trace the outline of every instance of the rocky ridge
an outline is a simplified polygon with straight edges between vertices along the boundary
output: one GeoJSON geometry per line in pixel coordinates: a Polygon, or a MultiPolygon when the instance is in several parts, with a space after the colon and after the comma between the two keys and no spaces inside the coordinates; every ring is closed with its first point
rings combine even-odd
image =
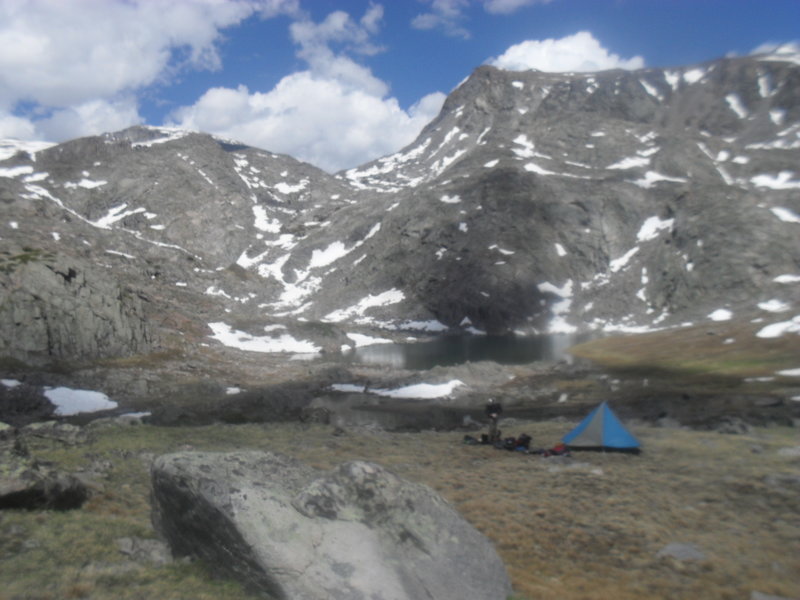
{"type": "Polygon", "coordinates": [[[800,149],[800,58],[781,53],[719,60],[689,67],[580,74],[512,72],[481,66],[450,95],[440,115],[405,150],[335,176],[293,159],[202,134],[143,126],[46,148],[30,146],[0,162],[0,199],[5,214],[2,225],[3,355],[26,362],[134,354],[158,348],[171,336],[226,339],[300,351],[337,350],[353,343],[344,332],[377,327],[389,331],[567,332],[589,330],[626,330],[701,321],[714,314],[769,319],[797,308],[800,276],[798,153],[800,149]]]}

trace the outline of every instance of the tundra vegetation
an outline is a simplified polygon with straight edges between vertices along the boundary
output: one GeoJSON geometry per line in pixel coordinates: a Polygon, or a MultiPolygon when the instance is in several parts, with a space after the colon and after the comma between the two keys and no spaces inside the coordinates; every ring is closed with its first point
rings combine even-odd
{"type": "MultiPolygon", "coordinates": [[[[324,424],[274,423],[177,427],[93,425],[87,443],[70,446],[40,438],[29,441],[31,452],[40,460],[73,471],[103,465],[93,497],[80,509],[64,512],[7,510],[0,517],[0,599],[109,598],[229,599],[250,597],[235,581],[212,579],[203,563],[177,561],[164,566],[133,562],[119,551],[120,538],[151,538],[149,465],[157,454],[188,449],[219,451],[257,449],[282,452],[322,469],[353,459],[376,461],[404,478],[430,485],[494,542],[509,571],[519,599],[623,599],[692,597],[718,599],[749,597],[751,591],[796,598],[800,545],[800,482],[796,430],[790,427],[754,428],[741,436],[633,423],[630,427],[646,448],[640,456],[611,453],[576,453],[569,459],[549,458],[462,444],[463,432],[394,433],[368,428],[337,429],[324,424]],[[703,558],[680,559],[661,551],[671,544],[684,544],[697,549],[703,558]]],[[[513,420],[504,423],[505,431],[533,435],[533,447],[551,445],[573,426],[562,420],[540,422],[513,420]]]]}

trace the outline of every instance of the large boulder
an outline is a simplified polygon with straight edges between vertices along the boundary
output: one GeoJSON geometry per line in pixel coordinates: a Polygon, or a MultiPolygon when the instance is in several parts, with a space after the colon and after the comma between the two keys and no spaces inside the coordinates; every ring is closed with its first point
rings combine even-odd
{"type": "Polygon", "coordinates": [[[503,564],[489,540],[468,523],[431,488],[403,480],[376,464],[358,461],[346,463],[329,472],[319,471],[281,454],[245,451],[230,453],[184,452],[157,457],[152,466],[154,526],[168,541],[176,555],[192,555],[206,560],[212,567],[273,598],[299,600],[408,600],[457,598],[461,600],[504,600],[512,590],[503,564]]]}

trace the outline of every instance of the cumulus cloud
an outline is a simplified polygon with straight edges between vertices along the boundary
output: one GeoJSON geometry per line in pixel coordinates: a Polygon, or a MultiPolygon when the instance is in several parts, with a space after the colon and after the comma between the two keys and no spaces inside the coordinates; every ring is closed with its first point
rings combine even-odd
{"type": "Polygon", "coordinates": [[[750,55],[768,54],[791,55],[800,55],[800,42],[793,41],[781,43],[769,42],[761,44],[750,52],[750,55]]]}
{"type": "MultiPolygon", "coordinates": [[[[222,65],[217,47],[221,31],[255,14],[267,17],[283,13],[295,14],[298,9],[297,0],[196,0],[185,2],[82,0],[78,2],[64,2],[60,0],[8,0],[0,3],[0,108],[4,115],[13,115],[21,103],[35,108],[26,116],[17,116],[42,133],[93,132],[90,127],[113,123],[133,124],[140,120],[131,99],[133,93],[168,77],[183,68],[216,69],[222,65]],[[82,116],[87,119],[82,127],[77,122],[82,116]],[[116,117],[109,114],[116,109],[120,109],[116,117]],[[51,115],[42,119],[40,113],[51,115]]],[[[0,137],[19,133],[19,121],[0,119],[0,137]]]]}
{"type": "Polygon", "coordinates": [[[350,87],[332,78],[318,78],[308,70],[284,77],[275,88],[267,93],[251,92],[243,85],[236,89],[216,88],[208,91],[193,105],[179,109],[173,116],[178,127],[211,132],[255,146],[290,155],[332,172],[360,164],[374,158],[394,151],[411,142],[421,129],[441,109],[444,94],[430,94],[406,113],[393,98],[386,98],[350,87]]]}
{"type": "Polygon", "coordinates": [[[371,54],[381,50],[372,40],[383,14],[380,6],[372,5],[358,22],[342,11],[331,13],[319,24],[307,19],[293,23],[290,30],[293,41],[298,45],[298,55],[308,63],[308,69],[287,75],[269,92],[250,91],[247,87],[210,89],[194,105],[182,107],[172,114],[173,124],[179,127],[211,132],[276,152],[288,154],[332,172],[361,164],[382,155],[388,154],[411,142],[422,128],[439,112],[444,100],[444,93],[430,94],[406,111],[401,108],[397,100],[389,95],[389,86],[366,67],[354,61],[347,53],[371,54]]]}
{"type": "Polygon", "coordinates": [[[37,137],[35,127],[31,121],[27,119],[13,115],[9,112],[0,110],[0,138],[13,138],[25,140],[31,140],[37,137]]]}
{"type": "Polygon", "coordinates": [[[48,117],[37,120],[36,125],[36,130],[45,140],[64,140],[96,134],[101,132],[116,131],[135,124],[140,124],[142,120],[138,113],[137,100],[132,96],[112,100],[100,99],[89,100],[80,104],[56,110],[48,117]]]}
{"type": "Polygon", "coordinates": [[[412,20],[412,27],[423,30],[437,29],[441,29],[448,35],[456,37],[469,38],[471,34],[462,24],[465,19],[464,11],[470,4],[469,0],[429,0],[431,7],[430,12],[421,13],[412,20]]]}
{"type": "Polygon", "coordinates": [[[501,56],[490,59],[488,63],[503,69],[519,71],[533,69],[548,72],[591,72],[612,69],[638,69],[644,67],[644,60],[640,56],[624,59],[610,52],[599,43],[590,32],[583,31],[560,39],[528,40],[509,47],[501,56]]]}
{"type": "Polygon", "coordinates": [[[246,87],[210,89],[194,105],[182,107],[172,113],[172,126],[210,132],[268,150],[287,154],[332,172],[355,166],[396,151],[413,140],[419,132],[440,110],[444,100],[443,93],[430,94],[405,111],[389,93],[389,86],[349,55],[372,55],[383,49],[372,41],[380,27],[383,11],[381,6],[372,4],[361,19],[356,20],[343,11],[334,11],[318,24],[306,17],[293,23],[290,28],[291,38],[298,47],[297,56],[306,61],[308,68],[285,76],[273,89],[266,92],[252,91],[246,87]]]}
{"type": "Polygon", "coordinates": [[[536,4],[547,4],[552,0],[483,0],[484,7],[487,12],[495,14],[510,14],[518,10],[518,9],[536,4]]]}
{"type": "MultiPolygon", "coordinates": [[[[467,11],[474,2],[470,0],[424,0],[430,4],[430,11],[419,14],[411,22],[412,27],[423,30],[441,29],[446,35],[467,39],[471,37],[470,31],[463,25],[467,19],[467,11]]],[[[477,4],[481,4],[486,12],[493,14],[511,14],[524,7],[539,4],[547,4],[553,0],[478,0],[477,4]]]]}

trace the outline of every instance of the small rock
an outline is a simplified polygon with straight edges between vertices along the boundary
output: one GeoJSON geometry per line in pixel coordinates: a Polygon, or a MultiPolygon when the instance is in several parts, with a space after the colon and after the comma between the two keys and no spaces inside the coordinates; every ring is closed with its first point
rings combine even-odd
{"type": "Polygon", "coordinates": [[[778,450],[778,455],[786,457],[794,457],[792,458],[800,457],[800,446],[796,446],[794,447],[790,447],[782,448],[778,450]]]}
{"type": "Polygon", "coordinates": [[[299,420],[304,423],[310,423],[329,424],[331,419],[331,413],[327,408],[321,407],[306,407],[301,410],[299,420]]]}
{"type": "Polygon", "coordinates": [[[670,429],[679,429],[683,427],[680,422],[675,419],[671,417],[661,417],[656,421],[655,425],[658,427],[670,429]]]}
{"type": "Polygon", "coordinates": [[[719,433],[724,434],[746,434],[750,433],[752,429],[750,425],[738,417],[732,416],[724,416],[719,419],[719,421],[712,425],[711,429],[715,430],[719,433]]]}
{"type": "Polygon", "coordinates": [[[750,600],[794,600],[791,598],[767,594],[756,591],[752,591],[750,596],[750,600]]]}
{"type": "Polygon", "coordinates": [[[84,443],[88,440],[88,434],[80,427],[66,423],[54,421],[44,421],[46,422],[32,423],[19,430],[22,437],[33,437],[57,440],[67,445],[76,445],[84,443]]]}
{"type": "Polygon", "coordinates": [[[669,544],[657,552],[656,557],[659,558],[670,557],[680,561],[701,561],[706,559],[706,555],[698,548],[694,544],[674,543],[669,544]]]}
{"type": "Polygon", "coordinates": [[[133,561],[125,561],[121,563],[91,562],[82,569],[81,574],[86,577],[94,579],[101,577],[113,577],[123,575],[141,569],[143,566],[133,561]]]}
{"type": "Polygon", "coordinates": [[[160,566],[168,564],[172,561],[172,555],[166,543],[156,539],[147,539],[135,537],[124,537],[116,540],[117,545],[121,553],[127,556],[133,560],[140,563],[144,562],[160,566]]]}

